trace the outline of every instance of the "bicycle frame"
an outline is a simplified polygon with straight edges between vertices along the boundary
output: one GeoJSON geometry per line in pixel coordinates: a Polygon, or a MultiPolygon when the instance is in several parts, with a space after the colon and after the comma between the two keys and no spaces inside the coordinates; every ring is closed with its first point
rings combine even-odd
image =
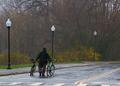
{"type": "Polygon", "coordinates": [[[51,63],[48,63],[46,68],[47,72],[46,70],[47,74],[47,76],[50,77],[54,76],[55,70],[55,64],[54,66],[53,62],[49,62],[51,63]]]}

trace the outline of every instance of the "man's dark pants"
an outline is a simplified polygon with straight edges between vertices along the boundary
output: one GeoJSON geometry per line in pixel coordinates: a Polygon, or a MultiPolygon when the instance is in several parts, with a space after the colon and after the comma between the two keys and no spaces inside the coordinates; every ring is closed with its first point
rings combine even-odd
{"type": "Polygon", "coordinates": [[[39,76],[41,77],[45,77],[45,73],[47,62],[42,63],[44,62],[39,62],[39,66],[38,64],[39,70],[39,76]]]}

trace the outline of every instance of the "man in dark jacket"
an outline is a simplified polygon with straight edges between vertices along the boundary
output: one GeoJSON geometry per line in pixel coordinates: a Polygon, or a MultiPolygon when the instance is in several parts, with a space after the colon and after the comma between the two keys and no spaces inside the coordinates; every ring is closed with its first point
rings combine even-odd
{"type": "Polygon", "coordinates": [[[36,60],[38,61],[39,65],[38,64],[39,72],[39,76],[41,77],[45,77],[45,72],[46,66],[48,62],[49,60],[50,62],[50,57],[48,53],[47,52],[46,48],[43,48],[43,49],[39,54],[36,60]]]}

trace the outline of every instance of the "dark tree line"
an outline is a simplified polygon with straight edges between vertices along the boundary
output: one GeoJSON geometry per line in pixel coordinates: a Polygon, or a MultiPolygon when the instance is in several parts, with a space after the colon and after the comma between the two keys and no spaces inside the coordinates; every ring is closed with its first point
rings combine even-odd
{"type": "Polygon", "coordinates": [[[22,53],[27,53],[34,56],[42,47],[48,47],[49,51],[51,50],[51,33],[50,28],[52,24],[54,24],[56,28],[55,37],[55,48],[56,52],[64,52],[67,50],[74,49],[75,47],[84,46],[88,48],[92,48],[98,53],[101,55],[101,60],[120,60],[120,53],[119,55],[120,47],[119,49],[120,43],[120,33],[119,35],[120,29],[120,0],[3,0],[3,2],[1,2],[2,10],[3,8],[2,13],[0,19],[0,52],[6,52],[7,48],[7,32],[4,25],[6,19],[9,17],[12,19],[13,25],[11,31],[11,40],[12,52],[18,51],[22,53]],[[93,33],[95,31],[99,32],[98,33],[96,38],[94,38],[93,33]]]}

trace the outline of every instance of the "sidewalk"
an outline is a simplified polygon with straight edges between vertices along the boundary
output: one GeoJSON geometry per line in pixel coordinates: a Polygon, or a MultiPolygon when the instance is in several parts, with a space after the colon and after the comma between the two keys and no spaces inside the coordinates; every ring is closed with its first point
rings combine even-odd
{"type": "MultiPolygon", "coordinates": [[[[59,69],[61,69],[73,67],[78,67],[89,66],[93,65],[106,64],[104,63],[109,64],[117,64],[115,63],[119,64],[118,63],[120,64],[120,61],[116,62],[112,61],[114,62],[110,61],[112,62],[86,62],[77,64],[76,62],[76,64],[72,63],[68,64],[55,64],[56,70],[59,69]]],[[[5,69],[0,69],[0,76],[14,75],[19,74],[29,73],[31,68],[30,67],[26,67],[24,68],[10,69],[11,70],[5,69]]],[[[37,67],[37,69],[38,69],[38,68],[37,67]]]]}
{"type": "MultiPolygon", "coordinates": [[[[5,69],[0,69],[0,76],[14,75],[19,74],[29,73],[30,69],[30,67],[26,67],[24,68],[10,69],[11,70],[5,69]]],[[[57,64],[55,65],[56,69],[60,69],[67,68],[74,67],[87,66],[92,64],[88,63],[90,64],[86,63],[83,63],[79,64],[57,64]]]]}

